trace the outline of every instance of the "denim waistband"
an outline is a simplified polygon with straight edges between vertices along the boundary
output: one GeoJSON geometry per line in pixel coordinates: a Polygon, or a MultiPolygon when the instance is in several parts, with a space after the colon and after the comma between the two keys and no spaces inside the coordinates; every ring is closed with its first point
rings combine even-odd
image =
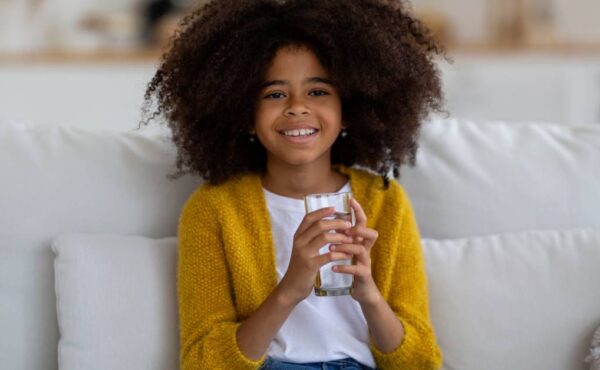
{"type": "Polygon", "coordinates": [[[351,358],[348,358],[323,362],[299,363],[294,363],[275,360],[271,358],[267,358],[267,359],[260,369],[261,370],[375,370],[362,364],[351,358]]]}

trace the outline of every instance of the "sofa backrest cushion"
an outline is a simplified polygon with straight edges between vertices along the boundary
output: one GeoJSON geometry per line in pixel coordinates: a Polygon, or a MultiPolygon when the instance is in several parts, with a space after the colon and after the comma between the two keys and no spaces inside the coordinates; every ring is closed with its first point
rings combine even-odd
{"type": "Polygon", "coordinates": [[[425,239],[423,243],[427,269],[432,320],[444,358],[444,369],[477,370],[528,370],[533,369],[556,370],[584,370],[590,367],[584,362],[594,332],[600,323],[600,230],[576,229],[520,232],[478,237],[441,240],[425,239]]]}
{"type": "Polygon", "coordinates": [[[415,212],[423,236],[433,238],[452,238],[529,230],[591,227],[600,228],[600,126],[574,126],[534,123],[475,122],[451,119],[436,119],[425,124],[422,131],[416,166],[403,168],[400,179],[414,204],[415,212]]]}
{"type": "Polygon", "coordinates": [[[2,285],[0,289],[0,362],[3,368],[18,370],[33,369],[56,369],[58,333],[54,287],[53,255],[50,249],[50,239],[65,232],[88,232],[142,235],[159,238],[175,235],[179,212],[188,196],[202,181],[188,176],[174,181],[167,179],[167,175],[174,172],[175,152],[166,138],[156,132],[130,132],[45,126],[23,126],[3,122],[0,126],[0,274],[2,285]]]}

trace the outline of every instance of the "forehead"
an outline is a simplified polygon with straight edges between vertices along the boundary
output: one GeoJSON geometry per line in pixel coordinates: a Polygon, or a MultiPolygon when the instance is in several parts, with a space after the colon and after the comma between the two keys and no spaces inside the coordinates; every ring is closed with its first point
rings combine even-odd
{"type": "Polygon", "coordinates": [[[277,51],[266,73],[266,79],[288,79],[310,77],[327,77],[328,75],[325,69],[320,62],[314,52],[305,47],[283,47],[277,51]]]}

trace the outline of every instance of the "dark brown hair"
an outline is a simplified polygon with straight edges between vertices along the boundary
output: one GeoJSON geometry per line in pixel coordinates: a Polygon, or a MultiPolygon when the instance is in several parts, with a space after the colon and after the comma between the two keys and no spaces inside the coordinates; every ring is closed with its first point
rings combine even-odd
{"type": "Polygon", "coordinates": [[[431,112],[440,110],[442,101],[441,82],[434,58],[444,52],[420,21],[414,18],[400,0],[214,0],[192,12],[184,19],[145,94],[144,115],[140,126],[163,114],[172,132],[172,139],[177,148],[176,177],[188,173],[198,174],[213,184],[218,184],[239,173],[266,171],[266,151],[259,141],[251,142],[248,134],[253,127],[254,110],[263,78],[277,50],[284,46],[305,46],[315,53],[339,92],[342,102],[342,118],[348,129],[347,138],[338,137],[332,148],[332,164],[355,165],[380,173],[387,187],[389,171],[398,177],[401,164],[414,165],[421,122],[431,112]]]}

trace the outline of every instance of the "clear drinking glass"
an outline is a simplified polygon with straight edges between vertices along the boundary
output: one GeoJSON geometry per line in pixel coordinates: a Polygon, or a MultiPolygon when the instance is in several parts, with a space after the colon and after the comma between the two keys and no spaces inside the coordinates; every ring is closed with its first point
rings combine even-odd
{"type": "MultiPolygon", "coordinates": [[[[339,265],[352,265],[352,258],[345,260],[339,260],[328,263],[321,267],[316,279],[314,288],[316,296],[337,296],[350,294],[353,282],[353,275],[340,273],[332,271],[332,266],[339,265]]],[[[330,207],[335,207],[335,213],[330,216],[323,219],[343,219],[351,222],[354,227],[355,223],[355,215],[350,205],[351,193],[347,192],[331,193],[312,194],[305,196],[305,206],[306,214],[320,209],[330,207]]],[[[319,251],[320,254],[328,253],[330,244],[325,244],[319,251]]],[[[337,232],[333,230],[329,232],[337,232]]]]}

